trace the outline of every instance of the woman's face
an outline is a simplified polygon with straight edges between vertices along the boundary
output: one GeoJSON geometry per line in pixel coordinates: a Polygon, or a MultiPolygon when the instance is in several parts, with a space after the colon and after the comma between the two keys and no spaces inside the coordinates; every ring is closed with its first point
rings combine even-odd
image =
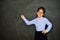
{"type": "Polygon", "coordinates": [[[40,9],[37,13],[38,18],[39,17],[42,17],[44,14],[42,9],[40,9]]]}

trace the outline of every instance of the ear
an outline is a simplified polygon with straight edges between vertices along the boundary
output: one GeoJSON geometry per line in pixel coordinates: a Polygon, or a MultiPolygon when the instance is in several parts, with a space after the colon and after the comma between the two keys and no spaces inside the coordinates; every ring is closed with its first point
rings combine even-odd
{"type": "Polygon", "coordinates": [[[43,15],[45,15],[44,13],[43,15]]]}
{"type": "Polygon", "coordinates": [[[45,17],[45,14],[43,14],[43,17],[45,17]]]}

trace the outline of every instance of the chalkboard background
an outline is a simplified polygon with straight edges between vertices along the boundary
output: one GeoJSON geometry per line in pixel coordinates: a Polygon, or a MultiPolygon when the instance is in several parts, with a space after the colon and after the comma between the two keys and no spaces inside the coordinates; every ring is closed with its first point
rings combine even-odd
{"type": "Polygon", "coordinates": [[[60,23],[60,17],[59,19],[60,15],[60,3],[59,5],[60,1],[58,0],[0,0],[0,40],[34,40],[35,29],[35,25],[29,25],[29,26],[25,24],[25,23],[20,17],[22,13],[28,20],[32,20],[32,19],[36,18],[36,10],[37,8],[42,6],[45,7],[46,11],[46,12],[45,16],[52,22],[53,26],[52,30],[46,35],[48,35],[48,39],[51,40],[60,40],[60,29],[59,31],[60,27],[59,23],[60,25],[59,21],[60,23]]]}

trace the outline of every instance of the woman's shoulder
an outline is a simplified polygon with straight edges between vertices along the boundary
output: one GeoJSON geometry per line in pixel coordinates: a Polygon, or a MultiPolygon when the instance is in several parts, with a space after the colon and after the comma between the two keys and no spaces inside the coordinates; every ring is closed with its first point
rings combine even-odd
{"type": "Polygon", "coordinates": [[[35,18],[33,19],[32,20],[32,21],[36,21],[36,18],[35,18]]]}
{"type": "Polygon", "coordinates": [[[48,20],[48,18],[44,17],[43,18],[44,20],[48,20]]]}

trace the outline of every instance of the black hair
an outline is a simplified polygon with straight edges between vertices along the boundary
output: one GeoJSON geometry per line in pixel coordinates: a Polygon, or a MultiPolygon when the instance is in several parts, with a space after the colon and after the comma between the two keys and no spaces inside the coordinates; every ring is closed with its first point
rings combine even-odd
{"type": "Polygon", "coordinates": [[[45,15],[45,8],[44,7],[40,7],[37,9],[37,13],[41,8],[43,11],[43,15],[44,13],[43,18],[45,15]]]}

